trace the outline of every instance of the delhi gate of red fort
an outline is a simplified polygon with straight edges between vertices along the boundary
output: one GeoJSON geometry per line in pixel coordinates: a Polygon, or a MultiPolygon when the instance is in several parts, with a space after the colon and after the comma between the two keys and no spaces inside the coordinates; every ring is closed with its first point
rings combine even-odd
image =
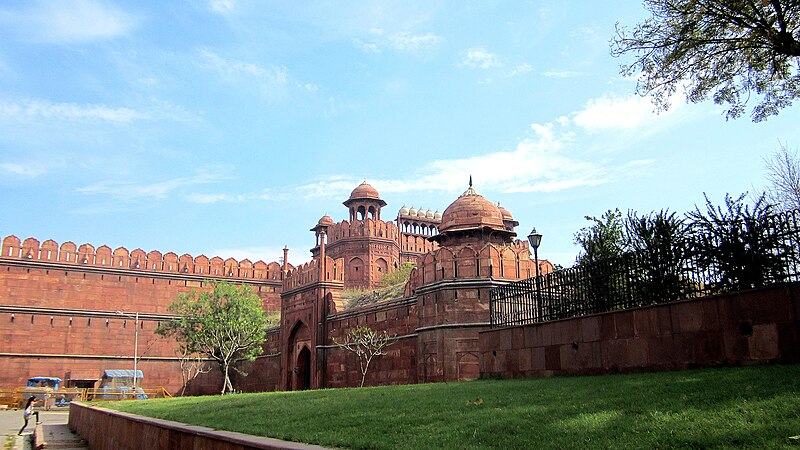
{"type": "MultiPolygon", "coordinates": [[[[0,388],[19,387],[31,376],[58,376],[70,387],[94,387],[104,370],[133,368],[134,312],[139,312],[138,368],[144,371],[143,388],[164,387],[173,394],[183,389],[175,341],[153,334],[158,324],[170,317],[167,308],[179,293],[207,289],[209,280],[225,280],[249,286],[262,300],[265,311],[281,311],[280,326],[269,330],[262,356],[243,367],[248,375],[235,378],[235,388],[247,391],[288,390],[359,385],[361,375],[355,357],[334,345],[352,328],[363,324],[398,337],[367,375],[366,385],[395,384],[474,379],[480,375],[479,332],[489,328],[489,289],[509,281],[528,278],[535,273],[526,242],[516,239],[516,222],[508,211],[478,194],[471,186],[442,212],[402,207],[395,220],[385,221],[380,217],[386,205],[375,188],[365,182],[356,187],[344,203],[349,218],[338,223],[325,214],[310,230],[316,236],[311,260],[294,267],[285,248],[283,263],[215,258],[102,246],[79,245],[11,236],[3,238],[0,269],[0,388]],[[344,289],[376,287],[384,276],[409,261],[415,265],[403,297],[365,307],[345,309],[341,294],[344,289]]],[[[187,393],[219,393],[222,377],[214,370],[190,382],[187,393]]],[[[553,269],[547,261],[539,261],[543,273],[553,269]]]]}

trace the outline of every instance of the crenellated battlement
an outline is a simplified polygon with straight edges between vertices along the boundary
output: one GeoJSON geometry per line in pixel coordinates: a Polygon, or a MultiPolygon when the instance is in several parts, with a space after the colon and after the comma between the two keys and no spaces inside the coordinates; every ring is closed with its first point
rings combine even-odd
{"type": "Polygon", "coordinates": [[[281,265],[276,262],[267,263],[260,261],[254,263],[247,259],[240,261],[230,258],[224,260],[217,256],[211,258],[201,255],[196,257],[186,254],[180,256],[172,252],[164,253],[154,250],[146,253],[141,248],[130,251],[123,247],[113,250],[104,244],[96,248],[90,244],[86,243],[79,246],[69,241],[59,244],[51,239],[41,242],[31,236],[23,241],[13,235],[3,238],[0,259],[26,260],[80,266],[100,267],[148,272],[201,275],[225,278],[256,280],[281,280],[281,265]]]}
{"type": "Polygon", "coordinates": [[[325,271],[324,275],[320,269],[321,260],[316,258],[291,270],[287,271],[283,284],[283,291],[285,292],[319,282],[344,282],[344,272],[343,268],[344,264],[343,260],[334,260],[330,257],[326,257],[325,271]]]}
{"type": "Polygon", "coordinates": [[[326,234],[328,235],[327,245],[331,245],[342,239],[357,237],[382,238],[397,241],[399,233],[397,226],[394,222],[386,222],[379,220],[374,220],[368,219],[350,221],[344,220],[329,226],[326,234]]]}

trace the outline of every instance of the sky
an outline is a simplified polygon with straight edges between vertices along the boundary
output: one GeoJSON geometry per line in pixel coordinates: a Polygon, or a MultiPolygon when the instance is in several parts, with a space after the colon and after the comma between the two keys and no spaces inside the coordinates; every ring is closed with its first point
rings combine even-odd
{"type": "Polygon", "coordinates": [[[765,122],[752,123],[747,116],[726,122],[723,108],[710,101],[692,105],[677,97],[668,113],[655,114],[649,99],[635,95],[635,80],[619,76],[619,65],[632,60],[609,56],[609,44],[617,23],[632,27],[647,16],[640,1],[337,1],[178,0],[174,1],[9,1],[0,3],[0,235],[178,253],[276,262],[288,245],[290,264],[308,262],[315,239],[310,230],[324,213],[339,221],[349,218],[342,203],[362,180],[373,185],[387,203],[381,218],[391,221],[402,206],[442,211],[466,190],[471,175],[476,192],[508,209],[520,224],[516,231],[523,240],[534,225],[543,235],[539,256],[569,267],[578,253],[573,236],[592,217],[614,208],[642,213],[664,209],[682,213],[704,204],[704,194],[719,204],[727,193],[759,192],[767,184],[764,160],[782,144],[800,148],[800,107],[788,108],[765,122]]]}

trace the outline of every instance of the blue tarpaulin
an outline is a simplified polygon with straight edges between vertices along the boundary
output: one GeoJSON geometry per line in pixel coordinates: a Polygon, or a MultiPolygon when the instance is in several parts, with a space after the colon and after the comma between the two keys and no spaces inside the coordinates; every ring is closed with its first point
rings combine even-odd
{"type": "Polygon", "coordinates": [[[33,377],[28,379],[29,382],[53,381],[57,382],[58,384],[63,383],[61,379],[57,377],[33,377]]]}
{"type": "MultiPolygon", "coordinates": [[[[127,369],[111,369],[109,370],[105,370],[103,376],[105,378],[133,378],[133,370],[127,369]]],[[[136,370],[136,378],[143,378],[143,372],[140,370],[136,370]]]]}

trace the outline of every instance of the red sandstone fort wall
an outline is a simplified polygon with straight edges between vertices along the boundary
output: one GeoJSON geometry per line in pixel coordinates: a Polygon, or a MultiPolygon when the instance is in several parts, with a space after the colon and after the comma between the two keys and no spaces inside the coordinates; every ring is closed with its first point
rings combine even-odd
{"type": "Polygon", "coordinates": [[[358,386],[362,380],[358,361],[353,353],[337,347],[335,341],[344,342],[348,331],[359,326],[368,326],[380,333],[385,332],[396,339],[386,349],[386,354],[375,358],[370,367],[365,382],[366,386],[415,383],[417,368],[417,348],[416,329],[418,325],[415,299],[405,298],[353,310],[330,316],[325,325],[327,331],[328,343],[324,348],[326,359],[326,373],[325,388],[358,386]]]}
{"type": "MultiPolygon", "coordinates": [[[[174,393],[181,389],[181,374],[174,350],[176,342],[157,337],[153,332],[159,321],[169,318],[167,307],[181,293],[209,289],[207,279],[225,279],[246,284],[261,298],[266,310],[279,310],[281,286],[279,266],[275,263],[224,260],[217,258],[178,256],[172,253],[114,250],[102,245],[96,249],[88,244],[77,246],[68,242],[59,246],[53,240],[40,243],[31,237],[21,243],[14,235],[3,239],[0,267],[0,364],[0,387],[16,387],[32,376],[57,376],[63,379],[99,377],[104,369],[133,368],[134,319],[118,316],[115,312],[140,313],[139,347],[140,357],[139,367],[145,371],[144,388],[163,386],[174,393]]],[[[219,387],[219,376],[213,372],[196,381],[190,392],[216,392],[219,387]]]]}

